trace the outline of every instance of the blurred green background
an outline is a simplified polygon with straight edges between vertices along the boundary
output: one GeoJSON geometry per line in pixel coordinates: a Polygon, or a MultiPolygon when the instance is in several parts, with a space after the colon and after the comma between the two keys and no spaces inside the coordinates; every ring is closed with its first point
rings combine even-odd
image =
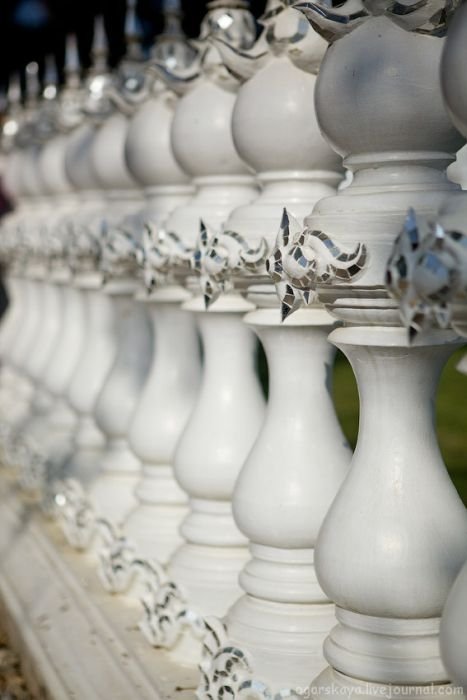
{"type": "MultiPolygon", "coordinates": [[[[455,367],[467,352],[467,348],[463,348],[453,355],[446,366],[441,377],[437,399],[437,430],[439,442],[444,459],[453,481],[463,501],[467,506],[467,376],[459,372],[455,367]]],[[[358,395],[354,376],[351,368],[345,357],[340,352],[336,359],[334,378],[334,394],[336,409],[343,429],[350,443],[354,448],[356,442],[358,429],[358,395]]]]}

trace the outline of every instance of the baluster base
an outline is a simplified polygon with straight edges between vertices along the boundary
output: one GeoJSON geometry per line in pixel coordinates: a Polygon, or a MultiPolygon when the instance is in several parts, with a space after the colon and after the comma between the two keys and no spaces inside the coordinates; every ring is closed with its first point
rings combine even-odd
{"type": "Polygon", "coordinates": [[[159,465],[143,464],[143,474],[135,490],[137,504],[127,516],[124,527],[126,535],[135,543],[139,555],[148,559],[155,559],[161,563],[166,564],[177,548],[182,544],[183,540],[179,531],[181,523],[187,514],[187,505],[186,496],[174,479],[172,466],[168,465],[159,465]]]}
{"type": "Polygon", "coordinates": [[[422,697],[428,700],[437,700],[448,695],[463,699],[462,690],[450,684],[435,684],[425,685],[409,684],[405,685],[376,683],[350,678],[332,669],[328,668],[316,678],[305,692],[305,697],[318,697],[322,695],[333,700],[338,698],[358,696],[374,700],[384,698],[388,699],[400,697],[409,698],[422,697]]]}
{"type": "Polygon", "coordinates": [[[99,460],[99,473],[91,485],[89,491],[89,496],[99,514],[114,523],[119,524],[126,518],[138,502],[134,494],[140,475],[140,463],[131,450],[126,440],[118,440],[107,444],[106,448],[99,460]]]}

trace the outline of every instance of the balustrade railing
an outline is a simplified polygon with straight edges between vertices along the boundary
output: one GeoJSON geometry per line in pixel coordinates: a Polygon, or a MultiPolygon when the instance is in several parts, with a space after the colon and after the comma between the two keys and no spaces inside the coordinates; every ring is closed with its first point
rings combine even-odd
{"type": "MultiPolygon", "coordinates": [[[[28,69],[25,105],[13,80],[9,96],[9,128],[3,135],[5,181],[18,205],[0,224],[0,251],[10,303],[0,329],[0,448],[5,477],[21,486],[26,530],[28,513],[54,539],[58,534],[101,582],[92,606],[112,594],[124,611],[125,629],[139,634],[128,655],[159,654],[201,700],[358,695],[377,697],[459,694],[466,685],[467,512],[449,477],[438,446],[433,413],[438,379],[449,356],[465,343],[467,271],[466,175],[467,89],[464,77],[467,41],[467,8],[443,1],[395,4],[268,1],[258,28],[245,0],[212,0],[196,42],[182,36],[179,2],[165,2],[166,27],[147,61],[140,50],[134,3],[128,5],[126,57],[115,71],[108,70],[102,20],[96,22],[92,69],[82,82],[74,40],[68,41],[65,88],[39,96],[36,67],[28,69]],[[335,348],[346,354],[356,377],[360,400],[360,432],[353,457],[339,424],[331,395],[335,348]],[[266,400],[257,369],[258,341],[264,349],[269,380],[266,400]]],[[[83,580],[69,585],[77,600],[90,586],[83,580]]]]}

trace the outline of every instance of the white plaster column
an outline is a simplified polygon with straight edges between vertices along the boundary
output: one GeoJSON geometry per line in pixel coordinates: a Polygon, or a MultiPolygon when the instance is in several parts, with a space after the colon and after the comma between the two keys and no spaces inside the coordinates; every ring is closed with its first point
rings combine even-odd
{"type": "MultiPolygon", "coordinates": [[[[361,398],[359,441],[350,474],[333,504],[320,533],[317,554],[317,567],[321,584],[337,607],[336,617],[338,622],[325,643],[325,655],[332,667],[313,682],[318,688],[335,682],[336,687],[369,682],[368,696],[376,696],[379,684],[390,683],[413,685],[448,682],[449,678],[439,656],[439,618],[455,573],[467,555],[465,537],[467,515],[443,465],[433,428],[434,393],[441,369],[454,348],[449,332],[435,331],[411,346],[404,328],[357,328],[335,330],[330,339],[347,354],[356,374],[361,398]]],[[[435,685],[431,695],[438,695],[435,685]]]]}
{"type": "MultiPolygon", "coordinates": [[[[442,658],[450,678],[463,688],[464,694],[467,693],[467,665],[465,661],[467,657],[467,565],[464,565],[450,592],[443,613],[440,635],[441,651],[442,658]]],[[[462,75],[463,67],[466,58],[467,24],[467,13],[465,7],[461,7],[452,20],[443,54],[441,66],[441,82],[446,106],[455,125],[462,134],[467,138],[467,93],[462,75]]],[[[448,263],[454,264],[456,282],[451,284],[452,314],[447,315],[455,324],[455,328],[465,339],[466,333],[464,291],[467,268],[465,256],[455,254],[448,259],[448,263]]],[[[452,230],[455,236],[456,246],[465,244],[467,233],[466,221],[467,203],[462,199],[451,214],[448,207],[447,215],[439,217],[437,222],[444,226],[446,233],[452,230]],[[463,240],[458,240],[458,232],[464,235],[463,240]]],[[[457,180],[464,189],[467,185],[467,166],[465,162],[466,146],[457,155],[457,180]]],[[[457,367],[464,374],[467,370],[465,355],[457,367]]]]}
{"type": "Polygon", "coordinates": [[[86,483],[95,476],[96,462],[105,442],[104,436],[96,424],[93,412],[98,397],[113,363],[116,351],[115,320],[110,298],[102,293],[102,275],[97,272],[89,272],[75,275],[75,282],[82,296],[85,322],[84,328],[85,336],[85,343],[68,388],[68,398],[72,407],[78,413],[78,424],[74,439],[74,452],[65,470],[65,475],[71,475],[86,483]]]}
{"type": "Polygon", "coordinates": [[[34,208],[22,192],[21,183],[21,154],[17,148],[8,159],[9,166],[16,171],[15,178],[18,200],[17,209],[6,216],[2,223],[2,247],[5,256],[7,293],[9,297],[9,305],[2,329],[2,362],[0,378],[2,417],[7,423],[12,420],[11,409],[23,404],[23,398],[28,401],[33,387],[29,380],[23,376],[20,367],[15,366],[17,362],[17,348],[21,348],[24,337],[28,335],[29,328],[34,321],[34,314],[31,302],[31,291],[33,284],[26,276],[26,261],[27,243],[24,230],[20,228],[20,222],[27,214],[28,208],[34,208]]]}
{"type": "Polygon", "coordinates": [[[45,417],[46,423],[45,436],[42,421],[36,426],[35,433],[40,433],[41,443],[45,446],[50,463],[53,459],[58,469],[72,448],[72,436],[77,424],[77,415],[66,399],[67,390],[80,358],[85,342],[84,330],[85,322],[85,315],[82,296],[79,290],[75,288],[71,274],[66,270],[57,270],[52,275],[53,282],[62,286],[62,305],[63,311],[60,335],[44,376],[44,383],[53,398],[52,404],[45,417]]]}
{"type": "Polygon", "coordinates": [[[26,301],[28,309],[23,328],[17,338],[12,355],[12,366],[19,375],[19,385],[15,382],[12,388],[9,423],[15,426],[15,430],[27,420],[38,392],[38,384],[44,364],[47,360],[58,325],[58,301],[47,281],[47,269],[41,247],[42,239],[39,230],[47,213],[45,202],[42,200],[29,209],[26,219],[20,224],[19,237],[23,239],[24,250],[27,259],[23,274],[27,278],[26,301]],[[44,315],[50,311],[47,323],[43,323],[44,315]]]}
{"type": "Polygon", "coordinates": [[[125,531],[130,539],[136,543],[141,556],[155,558],[165,564],[181,541],[179,526],[187,511],[187,497],[175,481],[173,470],[174,453],[177,443],[190,415],[198,391],[200,370],[199,344],[194,320],[190,314],[179,307],[182,300],[190,295],[175,285],[154,290],[151,295],[140,301],[146,305],[153,325],[154,349],[151,366],[145,386],[130,425],[129,438],[132,449],[142,464],[142,475],[134,493],[139,502],[125,522],[125,531]]]}
{"type": "Polygon", "coordinates": [[[97,425],[94,415],[95,405],[115,358],[117,341],[114,309],[110,299],[103,291],[103,273],[99,268],[102,250],[104,220],[110,219],[112,223],[121,219],[126,211],[126,197],[109,202],[109,189],[132,187],[131,178],[123,171],[123,185],[120,177],[123,158],[122,134],[126,125],[115,119],[106,130],[105,118],[111,115],[110,104],[104,91],[112,83],[106,64],[106,47],[102,18],[97,18],[94,32],[93,65],[83,91],[79,96],[79,105],[87,111],[86,118],[80,120],[68,138],[65,155],[66,174],[73,185],[80,192],[82,205],[72,220],[68,249],[70,265],[74,273],[74,282],[81,295],[84,318],[84,345],[66,393],[73,409],[78,415],[78,422],[74,437],[73,453],[64,467],[64,475],[71,475],[86,484],[96,476],[98,458],[105,444],[105,437],[97,425]],[[112,135],[116,135],[115,151],[112,148],[112,135]],[[115,169],[116,184],[111,180],[115,169]],[[110,173],[110,183],[106,179],[110,173]]]}
{"type": "MultiPolygon", "coordinates": [[[[27,420],[21,429],[27,431],[29,422],[34,419],[35,414],[45,412],[50,404],[50,398],[42,384],[42,379],[61,332],[62,309],[60,289],[49,280],[49,270],[46,263],[38,281],[41,287],[39,293],[42,299],[41,308],[38,323],[38,330],[28,354],[25,370],[35,387],[35,394],[27,420]]],[[[39,244],[46,244],[45,240],[39,244]]]]}
{"type": "MultiPolygon", "coordinates": [[[[222,616],[238,592],[238,574],[247,557],[246,541],[237,528],[232,518],[231,497],[236,479],[261,426],[264,412],[264,401],[256,370],[256,343],[253,333],[243,322],[243,315],[253,307],[250,303],[235,295],[222,296],[206,313],[203,300],[198,298],[186,303],[183,307],[195,314],[203,345],[204,372],[199,396],[175,454],[175,474],[178,482],[190,499],[190,510],[181,527],[185,543],[176,551],[169,564],[169,570],[175,580],[188,590],[191,605],[205,614],[222,616]]],[[[179,659],[186,652],[182,650],[178,654],[179,659]]]]}
{"type": "Polygon", "coordinates": [[[262,309],[248,315],[245,321],[256,330],[265,348],[270,376],[270,392],[266,420],[258,438],[242,469],[234,491],[233,504],[235,520],[250,542],[250,559],[239,577],[244,594],[229,611],[226,618],[228,642],[249,655],[252,678],[273,690],[306,687],[309,674],[323,669],[322,642],[333,625],[334,608],[317,581],[314,564],[314,548],[322,521],[346,474],[350,452],[335,415],[331,394],[334,351],[326,340],[334,321],[324,309],[302,309],[280,326],[277,309],[262,309]],[[257,495],[261,494],[261,509],[257,508],[257,495]]]}
{"type": "MultiPolygon", "coordinates": [[[[141,465],[128,446],[127,430],[147,373],[150,357],[150,336],[145,310],[134,301],[133,297],[138,285],[136,252],[140,241],[140,212],[143,201],[142,194],[126,164],[125,147],[130,121],[125,104],[121,98],[118,80],[123,81],[128,62],[126,57],[115,76],[106,76],[108,84],[102,91],[102,118],[94,137],[91,155],[93,166],[101,187],[107,192],[109,209],[102,212],[105,231],[101,241],[101,267],[106,283],[101,293],[110,295],[115,323],[116,353],[110,370],[95,404],[94,414],[97,424],[105,436],[106,445],[95,465],[95,483],[91,486],[90,495],[97,513],[112,521],[121,522],[135,504],[133,492],[141,465]]],[[[140,66],[131,64],[132,69],[140,71],[140,66]]]]}
{"type": "Polygon", "coordinates": [[[467,668],[465,662],[467,651],[467,637],[466,633],[467,623],[467,565],[464,565],[449,594],[443,613],[440,632],[441,655],[450,679],[461,686],[465,695],[467,691],[467,668]]]}
{"type": "MultiPolygon", "coordinates": [[[[167,599],[171,623],[167,631],[158,626],[166,612],[157,600],[165,595],[166,585],[160,581],[153,587],[140,627],[150,642],[155,646],[172,647],[172,654],[184,663],[195,663],[200,657],[201,642],[186,629],[187,622],[211,611],[219,612],[236,596],[240,548],[244,554],[242,538],[233,524],[227,491],[232,485],[241,464],[253,441],[252,430],[233,432],[235,423],[243,411],[250,416],[250,424],[259,426],[263,410],[263,402],[258,382],[251,369],[254,340],[241,324],[240,318],[251,306],[235,293],[222,305],[206,313],[203,297],[188,301],[182,312],[191,316],[191,323],[199,317],[199,327],[208,345],[200,394],[174,455],[176,442],[174,432],[170,446],[172,462],[190,496],[190,509],[182,529],[184,542],[168,563],[168,575],[175,594],[167,599]],[[228,356],[237,358],[235,365],[245,369],[253,382],[243,397],[240,390],[247,384],[240,380],[235,384],[227,361],[221,365],[212,348],[223,348],[221,337],[216,339],[211,323],[227,329],[233,347],[228,347],[228,356]],[[216,420],[217,404],[222,406],[219,439],[213,441],[210,425],[202,422],[209,413],[216,420]],[[217,473],[213,490],[203,479],[205,497],[194,484],[202,475],[206,463],[210,474],[217,473]],[[224,572],[215,562],[215,553],[223,551],[223,562],[231,562],[224,572]],[[203,465],[198,461],[197,452],[204,455],[203,465]],[[184,608],[187,615],[178,614],[179,605],[184,608]],[[219,533],[214,545],[213,534],[216,529],[219,533]]],[[[202,221],[213,231],[219,231],[233,208],[252,199],[256,193],[254,179],[235,151],[231,133],[231,119],[237,82],[226,70],[217,51],[206,41],[208,36],[221,35],[245,47],[251,45],[254,35],[253,21],[243,2],[211,2],[202,28],[197,57],[185,71],[158,70],[161,78],[181,96],[176,104],[172,128],[172,148],[179,165],[192,179],[197,192],[186,205],[177,207],[147,242],[149,267],[148,278],[153,274],[157,298],[164,302],[164,287],[170,293],[173,285],[185,285],[184,300],[200,289],[195,275],[190,269],[190,261],[196,269],[199,249],[204,240],[202,221]]],[[[183,427],[180,422],[178,437],[183,427]]]]}
{"type": "MultiPolygon", "coordinates": [[[[14,353],[13,365],[21,377],[17,401],[13,395],[9,423],[16,428],[27,418],[31,409],[31,402],[36,395],[37,383],[37,375],[34,371],[37,362],[39,369],[43,358],[49,349],[48,340],[53,327],[47,324],[41,324],[41,316],[47,309],[47,300],[52,303],[52,295],[46,293],[48,285],[44,275],[46,271],[41,246],[45,221],[52,212],[47,198],[45,184],[41,177],[39,162],[41,149],[38,130],[39,85],[37,76],[38,65],[32,61],[26,68],[26,85],[25,106],[18,121],[18,129],[15,139],[18,146],[16,166],[17,170],[16,180],[20,192],[29,200],[22,215],[16,219],[16,230],[23,238],[25,249],[29,254],[27,275],[31,278],[28,284],[32,304],[30,322],[19,340],[19,351],[14,353]]],[[[50,308],[54,317],[54,309],[50,308]]]]}
{"type": "Polygon", "coordinates": [[[320,525],[346,473],[351,454],[336,419],[330,394],[334,351],[325,339],[336,321],[316,302],[287,318],[296,307],[281,273],[282,247],[292,237],[317,201],[333,193],[342,177],[340,160],[320,135],[314,108],[315,78],[327,44],[304,23],[298,11],[269,3],[264,19],[265,31],[249,54],[235,52],[224,45],[221,50],[232,70],[251,75],[240,89],[233,115],[233,136],[240,156],[256,170],[263,188],[257,200],[232,212],[226,225],[226,232],[212,248],[226,259],[226,267],[238,288],[248,290],[248,299],[259,307],[244,320],[256,331],[264,345],[268,361],[270,393],[265,422],[254,445],[243,466],[232,497],[235,521],[249,541],[250,557],[239,577],[243,593],[225,616],[226,634],[207,644],[198,694],[202,697],[219,692],[222,672],[237,654],[241,654],[241,671],[235,678],[227,672],[227,682],[235,694],[244,682],[273,693],[307,686],[310,674],[323,669],[322,643],[333,624],[333,606],[318,584],[314,567],[314,550],[320,525]],[[245,242],[237,249],[228,239],[231,230],[245,242]],[[264,262],[269,254],[267,264],[280,296],[280,307],[264,262]],[[263,255],[251,255],[251,251],[262,249],[263,255]],[[261,493],[261,507],[255,504],[261,493]],[[276,245],[277,228],[281,231],[276,245]]]}
{"type": "MultiPolygon", "coordinates": [[[[66,258],[67,226],[70,216],[74,215],[79,202],[79,198],[67,175],[65,162],[70,124],[64,117],[67,98],[79,91],[75,83],[77,70],[70,55],[71,49],[68,45],[66,59],[67,84],[62,96],[56,97],[50,105],[54,119],[52,123],[53,134],[43,146],[39,159],[39,170],[47,190],[56,203],[56,212],[48,222],[47,241],[46,247],[49,258],[49,274],[50,280],[57,292],[60,306],[59,329],[42,375],[43,391],[48,393],[48,400],[44,405],[46,409],[30,423],[29,430],[46,451],[49,458],[56,449],[56,443],[64,432],[68,438],[76,422],[76,416],[63,397],[81,352],[83,339],[83,317],[78,294],[72,287],[72,274],[66,258]]],[[[63,447],[57,445],[57,451],[61,455],[63,447]]]]}
{"type": "MultiPolygon", "coordinates": [[[[448,331],[437,331],[415,339],[399,326],[397,307],[384,288],[386,265],[410,205],[430,216],[457,187],[446,179],[445,169],[462,143],[447,120],[438,81],[443,25],[434,29],[421,12],[402,18],[387,8],[384,16],[366,15],[343,23],[324,7],[317,12],[313,3],[296,5],[332,42],[322,63],[316,88],[316,111],[323,134],[344,158],[344,164],[354,172],[353,183],[334,197],[321,199],[305,222],[306,227],[283,246],[282,265],[292,298],[299,303],[304,290],[316,292],[334,316],[352,324],[334,331],[329,338],[348,355],[356,373],[362,406],[358,442],[348,475],[324,521],[317,541],[315,562],[318,580],[326,595],[337,604],[337,624],[324,643],[324,656],[331,666],[313,680],[311,691],[335,697],[351,692],[377,697],[398,685],[398,692],[423,693],[435,697],[444,693],[449,678],[439,655],[439,619],[450,587],[466,556],[467,514],[444,468],[434,434],[432,414],[437,378],[449,354],[456,348],[456,336],[448,331]]],[[[337,9],[337,15],[347,16],[348,4],[337,9]]]]}
{"type": "Polygon", "coordinates": [[[94,414],[98,426],[106,437],[106,444],[96,464],[95,478],[90,487],[89,494],[97,513],[115,523],[120,523],[136,504],[133,492],[140,475],[140,462],[131,450],[128,440],[128,428],[136,407],[147,376],[151,354],[151,336],[144,307],[133,299],[136,285],[131,279],[114,279],[106,285],[106,293],[110,296],[116,326],[117,344],[115,359],[96,402],[94,414]]]}
{"type": "MultiPolygon", "coordinates": [[[[199,614],[222,614],[238,592],[237,576],[246,554],[245,541],[234,525],[231,512],[230,497],[235,479],[261,424],[264,404],[259,383],[254,370],[255,342],[253,334],[243,326],[241,319],[252,306],[235,293],[213,304],[207,312],[203,295],[189,301],[182,307],[196,318],[203,342],[204,370],[199,396],[176,450],[174,464],[177,481],[190,497],[188,514],[181,528],[184,543],[173,555],[168,566],[169,575],[185,592],[188,606],[199,614]]],[[[202,220],[210,232],[219,232],[233,208],[254,198],[256,191],[254,180],[236,153],[231,134],[231,121],[238,84],[227,72],[216,49],[204,42],[200,52],[201,66],[195,67],[196,79],[188,82],[176,106],[172,129],[172,147],[178,162],[193,179],[197,192],[187,205],[177,208],[164,224],[164,231],[175,234],[182,243],[179,249],[173,248],[174,274],[182,279],[188,276],[182,262],[192,257],[195,266],[202,220]]],[[[211,3],[201,32],[203,43],[210,32],[234,39],[239,47],[251,45],[254,36],[253,21],[243,3],[211,3]],[[233,19],[226,29],[223,25],[223,18],[233,19]]],[[[200,640],[184,632],[181,618],[171,654],[185,663],[192,663],[200,657],[200,640]]],[[[195,279],[188,281],[188,289],[198,290],[195,279]]],[[[152,641],[163,645],[163,639],[152,641]]]]}
{"type": "MultiPolygon", "coordinates": [[[[2,363],[0,369],[0,390],[2,394],[14,380],[14,375],[8,367],[8,360],[26,314],[27,314],[26,291],[20,273],[20,242],[17,235],[17,226],[25,204],[18,200],[22,196],[21,183],[20,161],[18,151],[14,144],[14,135],[7,137],[8,128],[15,134],[19,128],[21,115],[19,103],[20,96],[19,85],[17,85],[12,96],[11,85],[9,92],[8,114],[3,126],[2,141],[2,148],[6,151],[2,158],[2,183],[7,192],[14,203],[15,209],[4,216],[1,223],[1,245],[4,283],[8,299],[8,306],[3,317],[0,332],[0,357],[2,363]]],[[[11,79],[13,86],[15,81],[11,79]]]]}
{"type": "MultiPolygon", "coordinates": [[[[199,343],[194,321],[190,314],[181,310],[179,305],[191,296],[170,273],[170,256],[163,230],[164,222],[176,208],[185,206],[194,193],[189,177],[181,168],[174,157],[170,137],[177,96],[156,76],[151,60],[145,68],[147,95],[130,120],[125,146],[126,161],[131,173],[144,188],[146,204],[141,217],[148,229],[144,235],[142,254],[143,273],[148,292],[138,294],[138,300],[146,309],[152,325],[154,342],[150,370],[144,388],[129,426],[129,440],[132,450],[141,462],[142,472],[134,493],[138,503],[125,521],[125,533],[134,542],[141,556],[165,563],[180,543],[179,525],[186,513],[186,496],[175,481],[173,467],[175,448],[193,407],[199,384],[200,366],[199,343]]],[[[195,52],[188,45],[180,27],[180,17],[175,3],[165,11],[165,30],[154,46],[152,54],[156,65],[169,66],[174,70],[183,70],[195,52]]]]}

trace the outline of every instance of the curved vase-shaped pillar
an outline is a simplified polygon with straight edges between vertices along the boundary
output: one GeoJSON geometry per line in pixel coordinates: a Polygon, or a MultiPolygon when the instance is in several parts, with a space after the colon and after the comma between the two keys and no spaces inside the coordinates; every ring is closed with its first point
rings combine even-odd
{"type": "Polygon", "coordinates": [[[112,522],[121,523],[135,505],[134,488],[140,475],[140,462],[132,451],[128,442],[127,432],[145,382],[149,367],[151,340],[147,318],[144,308],[134,300],[135,283],[124,280],[115,280],[106,285],[106,293],[110,296],[116,325],[117,347],[114,361],[96,402],[94,414],[98,426],[106,438],[106,444],[95,465],[96,469],[95,479],[90,486],[89,495],[98,513],[112,522]]]}
{"type": "Polygon", "coordinates": [[[105,443],[104,437],[97,425],[93,414],[96,402],[112,365],[116,351],[115,319],[111,301],[101,290],[101,274],[78,275],[77,282],[84,299],[85,327],[86,341],[68,390],[68,397],[71,405],[78,415],[78,425],[74,440],[75,444],[75,451],[66,467],[66,473],[86,482],[94,477],[96,461],[105,443]]]}
{"type": "MultiPolygon", "coordinates": [[[[283,249],[318,200],[333,193],[342,177],[341,161],[320,135],[314,107],[316,77],[327,43],[309,28],[296,10],[272,3],[265,16],[265,34],[257,41],[257,53],[262,45],[268,58],[240,89],[231,122],[235,144],[241,157],[256,170],[263,189],[256,200],[233,211],[213,251],[227,256],[225,277],[241,290],[247,288],[249,298],[259,309],[245,317],[264,343],[268,361],[271,391],[265,423],[241,471],[233,496],[233,511],[238,527],[250,539],[250,559],[239,576],[244,595],[231,607],[226,617],[227,635],[212,645],[203,662],[203,676],[198,692],[203,697],[218,693],[223,672],[236,695],[244,682],[272,693],[295,691],[309,680],[310,673],[323,669],[322,641],[333,625],[333,607],[317,582],[314,567],[314,548],[321,523],[347,469],[350,455],[333,410],[329,392],[334,352],[325,339],[334,322],[324,309],[313,303],[281,327],[281,321],[296,307],[280,272],[283,249]],[[247,245],[234,249],[229,238],[229,230],[240,236],[247,245]],[[232,659],[239,653],[245,656],[241,674],[237,674],[232,659]],[[276,242],[276,235],[282,219],[283,240],[276,242]],[[261,493],[261,506],[254,506],[257,495],[261,493]],[[273,284],[280,293],[280,311],[273,284]],[[266,260],[274,281],[268,276],[266,260]]],[[[237,57],[232,51],[225,58],[235,69],[237,57]]]]}
{"type": "MultiPolygon", "coordinates": [[[[185,542],[175,553],[169,563],[169,572],[188,594],[191,607],[205,615],[222,616],[239,593],[238,575],[248,555],[244,536],[238,531],[232,516],[231,497],[237,476],[259,431],[264,416],[264,401],[256,370],[256,344],[254,336],[242,321],[243,317],[253,306],[235,295],[226,295],[218,300],[206,314],[202,300],[196,299],[186,303],[184,308],[195,314],[203,345],[204,369],[201,389],[191,417],[181,438],[175,456],[175,474],[178,482],[190,499],[190,509],[180,529],[185,542]]],[[[199,641],[187,634],[171,654],[185,663],[199,658],[199,641]]]]}
{"type": "Polygon", "coordinates": [[[180,301],[188,295],[178,287],[169,287],[154,291],[145,301],[151,318],[154,334],[154,350],[151,368],[131,423],[129,434],[131,448],[142,464],[142,476],[134,492],[139,504],[125,521],[125,531],[136,544],[141,555],[166,563],[181,541],[179,526],[187,511],[187,497],[175,481],[173,466],[175,449],[193,407],[199,384],[200,367],[199,344],[194,321],[187,312],[180,309],[180,301]]]}
{"type": "Polygon", "coordinates": [[[332,42],[322,63],[316,89],[316,111],[323,133],[355,175],[351,184],[336,195],[319,201],[281,260],[294,297],[317,290],[320,299],[335,316],[353,325],[334,331],[329,338],[348,355],[356,374],[362,406],[358,441],[350,471],[321,528],[316,548],[316,572],[323,591],[337,604],[337,623],[324,644],[324,655],[331,666],[313,681],[310,692],[336,697],[349,692],[375,697],[399,687],[396,692],[443,694],[449,678],[439,656],[439,619],[448,591],[466,555],[467,515],[442,463],[433,428],[434,394],[440,371],[456,344],[455,334],[440,331],[415,339],[399,325],[399,310],[385,288],[387,263],[410,206],[426,214],[434,213],[450,195],[463,196],[444,173],[461,143],[447,118],[437,77],[443,45],[442,35],[446,14],[427,22],[423,10],[401,18],[391,5],[374,17],[372,7],[350,22],[340,22],[340,16],[348,17],[346,3],[335,15],[306,1],[296,5],[332,42]],[[298,245],[302,254],[300,269],[292,263],[298,245]]]}
{"type": "Polygon", "coordinates": [[[411,347],[404,329],[355,327],[335,330],[330,338],[348,357],[357,376],[361,402],[359,439],[350,472],[323,524],[318,541],[316,563],[320,584],[337,606],[337,625],[326,640],[325,655],[331,667],[313,682],[313,688],[336,687],[333,697],[350,685],[366,695],[376,698],[384,684],[413,687],[434,684],[426,691],[432,698],[443,694],[442,684],[449,681],[439,650],[439,626],[442,609],[453,580],[467,555],[466,537],[467,513],[444,467],[433,429],[434,394],[441,370],[454,347],[451,332],[433,331],[411,347]]]}
{"type": "Polygon", "coordinates": [[[314,549],[321,524],[347,472],[350,452],[335,415],[331,396],[334,350],[326,339],[335,322],[325,309],[301,310],[282,325],[275,309],[261,309],[248,315],[245,320],[257,333],[265,348],[269,367],[270,385],[269,403],[265,422],[257,440],[243,467],[235,489],[233,503],[235,520],[250,542],[251,557],[239,577],[244,594],[229,611],[226,619],[228,642],[250,654],[251,677],[275,692],[286,689],[306,688],[310,675],[324,669],[325,663],[322,653],[323,641],[334,623],[334,607],[317,582],[314,561],[314,549]],[[260,510],[256,503],[258,494],[262,494],[260,510]]]}
{"type": "Polygon", "coordinates": [[[467,670],[465,662],[467,652],[466,635],[465,631],[467,626],[467,566],[465,565],[455,582],[449,594],[443,613],[440,632],[441,655],[450,678],[461,686],[464,695],[467,689],[467,670]]]}

